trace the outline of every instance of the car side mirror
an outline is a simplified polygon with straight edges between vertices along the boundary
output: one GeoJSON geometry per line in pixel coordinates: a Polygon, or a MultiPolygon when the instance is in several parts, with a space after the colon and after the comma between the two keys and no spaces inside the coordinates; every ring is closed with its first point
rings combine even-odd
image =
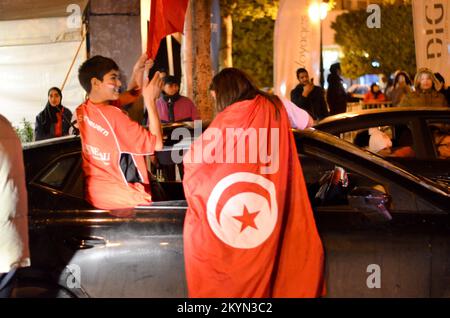
{"type": "Polygon", "coordinates": [[[362,212],[367,218],[373,221],[380,222],[385,222],[390,221],[392,217],[388,209],[391,199],[389,195],[379,190],[369,187],[355,187],[347,196],[350,207],[362,212]]]}

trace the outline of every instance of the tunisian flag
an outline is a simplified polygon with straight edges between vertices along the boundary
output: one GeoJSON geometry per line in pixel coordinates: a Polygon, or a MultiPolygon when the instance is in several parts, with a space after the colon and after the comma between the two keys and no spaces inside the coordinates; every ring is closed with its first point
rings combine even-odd
{"type": "Polygon", "coordinates": [[[150,19],[148,28],[147,51],[148,57],[154,60],[157,54],[160,42],[164,37],[170,34],[183,31],[186,10],[189,0],[151,0],[150,19]]]}
{"type": "Polygon", "coordinates": [[[184,248],[187,282],[190,297],[315,297],[323,295],[323,247],[317,231],[294,141],[285,109],[279,103],[278,114],[274,106],[264,96],[258,96],[253,99],[235,103],[219,113],[209,127],[191,146],[184,158],[185,173],[183,183],[188,205],[184,226],[184,248]]]}

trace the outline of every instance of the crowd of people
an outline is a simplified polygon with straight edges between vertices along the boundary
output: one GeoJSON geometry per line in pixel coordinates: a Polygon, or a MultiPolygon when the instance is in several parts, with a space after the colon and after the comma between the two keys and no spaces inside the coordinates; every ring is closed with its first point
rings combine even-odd
{"type": "MultiPolygon", "coordinates": [[[[227,68],[218,73],[212,80],[211,95],[214,99],[217,116],[206,130],[235,128],[241,136],[229,141],[232,145],[246,135],[246,129],[258,129],[261,143],[258,147],[275,156],[276,170],[264,174],[267,164],[261,157],[257,162],[244,162],[240,166],[223,163],[210,164],[207,158],[202,157],[201,162],[185,162],[185,175],[183,181],[188,207],[184,230],[185,258],[189,295],[208,297],[216,296],[233,297],[310,297],[323,295],[323,249],[315,224],[300,164],[296,155],[295,144],[290,127],[301,129],[312,126],[313,120],[310,115],[287,99],[282,99],[259,90],[245,73],[237,69],[227,68]],[[238,248],[230,248],[229,244],[207,230],[205,223],[207,209],[204,203],[214,186],[214,182],[237,171],[245,173],[256,181],[263,179],[265,184],[272,185],[276,201],[272,202],[272,209],[279,210],[264,217],[273,218],[273,227],[250,254],[238,248]],[[252,288],[237,282],[242,275],[255,276],[252,288]],[[204,255],[216,253],[216,260],[198,263],[198,252],[204,255]],[[242,259],[260,266],[250,273],[242,263],[242,259]],[[285,165],[279,170],[280,154],[289,159],[289,171],[285,165]],[[215,274],[219,269],[229,272],[227,280],[215,274]],[[272,138],[281,149],[274,153],[272,138]],[[220,269],[230,257],[236,261],[220,269]],[[302,241],[297,240],[305,231],[309,234],[302,241]],[[301,192],[302,201],[294,199],[301,192]],[[281,243],[287,248],[277,250],[281,243]],[[226,290],[215,286],[227,286],[226,290]],[[301,247],[292,249],[292,244],[301,247]],[[297,270],[301,263],[303,270],[297,270]],[[274,204],[283,208],[277,209],[274,204]]],[[[138,205],[149,205],[152,201],[149,175],[145,158],[163,147],[161,123],[198,119],[199,115],[193,103],[187,98],[179,95],[179,80],[171,76],[163,76],[157,71],[151,79],[148,75],[153,62],[142,56],[133,69],[132,82],[125,93],[120,93],[121,82],[118,65],[111,59],[101,56],[94,56],[83,63],[78,71],[79,82],[89,97],[76,109],[73,121],[70,111],[62,105],[62,92],[56,88],[49,89],[47,107],[37,116],[36,133],[40,139],[62,136],[69,133],[70,128],[76,129],[81,137],[83,169],[86,201],[96,208],[114,211],[133,208],[138,205]],[[146,127],[129,117],[124,111],[125,104],[142,98],[146,112],[146,127]],[[123,161],[133,166],[125,171],[123,161]]],[[[6,178],[4,183],[12,182],[16,188],[2,187],[0,194],[12,199],[9,210],[1,214],[0,262],[0,297],[7,297],[11,294],[16,268],[29,265],[29,256],[27,230],[27,206],[23,159],[20,144],[9,123],[1,121],[2,140],[9,149],[5,152],[1,146],[0,176],[6,178]]],[[[200,137],[191,147],[192,153],[219,140],[209,141],[200,137]]],[[[245,209],[241,222],[247,223],[245,209]]],[[[252,244],[243,235],[243,244],[252,244]]],[[[250,203],[259,205],[264,203],[252,200],[250,203]]],[[[225,144],[223,151],[229,150],[230,145],[225,144]]],[[[254,189],[254,185],[248,184],[248,190],[254,189]]]]}
{"type": "MultiPolygon", "coordinates": [[[[383,90],[380,83],[372,83],[369,90],[364,96],[362,102],[368,104],[384,103],[387,102],[395,106],[424,107],[448,107],[450,104],[450,88],[445,86],[445,81],[440,73],[433,73],[430,69],[424,68],[420,68],[416,74],[413,83],[407,72],[399,70],[394,73],[392,83],[386,85],[383,90]]],[[[317,122],[327,116],[347,112],[347,104],[350,100],[350,95],[346,92],[341,75],[340,63],[331,64],[328,80],[328,87],[325,93],[321,87],[317,86],[309,79],[309,75],[307,70],[303,68],[297,69],[296,73],[299,83],[290,93],[291,99],[297,106],[307,111],[317,122]]]]}
{"type": "MultiPolygon", "coordinates": [[[[263,173],[266,163],[262,159],[252,162],[234,163],[212,162],[206,157],[200,162],[185,160],[183,184],[188,205],[184,229],[184,245],[187,283],[190,297],[316,297],[324,294],[323,268],[324,264],[323,247],[316,228],[301,167],[290,127],[303,129],[328,116],[345,112],[347,108],[347,94],[344,88],[339,63],[331,65],[327,92],[314,84],[306,69],[300,68],[295,72],[300,83],[291,91],[291,101],[267,93],[259,89],[244,72],[234,68],[226,68],[215,75],[210,86],[210,93],[214,100],[216,116],[204,133],[220,131],[225,135],[229,127],[237,129],[236,140],[226,140],[232,144],[220,144],[218,139],[197,138],[184,158],[203,149],[213,149],[224,153],[237,147],[238,139],[245,138],[247,129],[260,129],[260,139],[266,142],[257,146],[273,153],[271,138],[276,138],[278,162],[284,161],[280,168],[270,173],[263,173]],[[257,212],[248,211],[246,205],[234,204],[233,209],[243,209],[243,216],[228,215],[229,221],[236,219],[243,224],[232,240],[221,231],[217,231],[208,218],[208,205],[216,185],[231,178],[237,178],[237,174],[245,174],[245,182],[240,184],[240,193],[252,192],[256,183],[265,184],[276,200],[271,203],[281,207],[275,214],[272,228],[257,244],[241,233],[249,227],[259,230],[253,223],[257,214],[261,213],[263,207],[254,197],[252,203],[261,209],[257,212]],[[250,271],[246,264],[260,264],[250,271]]],[[[140,205],[149,205],[152,201],[149,173],[145,157],[163,148],[162,124],[199,119],[199,114],[193,102],[179,93],[180,79],[157,71],[149,78],[153,62],[143,54],[136,63],[126,92],[120,93],[121,85],[119,67],[112,59],[101,56],[94,56],[83,63],[78,70],[79,81],[88,97],[73,113],[62,105],[62,91],[56,87],[49,88],[47,106],[37,115],[35,128],[36,140],[64,136],[77,129],[81,138],[83,169],[85,184],[85,199],[94,207],[107,210],[127,209],[140,205]],[[144,103],[145,116],[142,123],[131,119],[124,110],[126,105],[139,99],[144,103]]],[[[0,189],[1,202],[11,202],[0,216],[0,297],[9,296],[15,270],[30,263],[28,250],[26,189],[20,144],[9,123],[0,116],[0,177],[3,185],[0,189]]],[[[448,106],[449,92],[441,76],[426,69],[420,69],[412,82],[403,70],[395,73],[393,84],[383,92],[378,84],[373,83],[364,101],[369,103],[389,100],[399,106],[448,106]]],[[[448,136],[436,132],[433,136],[440,145],[449,144],[448,136]]],[[[386,148],[374,139],[369,142],[369,147],[378,151],[386,148]]],[[[380,130],[369,130],[370,137],[386,139],[380,130]]]]}

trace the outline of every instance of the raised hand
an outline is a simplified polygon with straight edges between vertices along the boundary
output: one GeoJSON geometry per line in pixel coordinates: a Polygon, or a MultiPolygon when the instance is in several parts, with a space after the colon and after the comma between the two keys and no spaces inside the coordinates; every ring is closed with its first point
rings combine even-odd
{"type": "Polygon", "coordinates": [[[155,100],[160,96],[162,88],[163,88],[163,82],[160,76],[160,72],[155,72],[155,73],[151,81],[149,81],[148,76],[145,77],[143,87],[142,94],[144,98],[144,100],[155,100]]]}
{"type": "Polygon", "coordinates": [[[313,90],[314,86],[313,79],[312,79],[308,82],[309,83],[303,86],[303,91],[302,95],[306,97],[307,97],[312,90],[313,90]]]}
{"type": "Polygon", "coordinates": [[[148,76],[148,72],[150,68],[154,65],[154,61],[150,59],[148,59],[146,53],[143,53],[139,58],[135,64],[133,68],[132,82],[134,82],[134,84],[135,88],[140,89],[142,88],[143,84],[144,76],[148,76]]]}

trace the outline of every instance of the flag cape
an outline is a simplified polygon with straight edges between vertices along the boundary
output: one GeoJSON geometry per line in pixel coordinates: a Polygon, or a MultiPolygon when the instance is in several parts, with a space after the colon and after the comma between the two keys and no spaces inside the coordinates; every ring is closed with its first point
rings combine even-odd
{"type": "Polygon", "coordinates": [[[236,103],[222,111],[199,138],[193,144],[184,158],[185,173],[183,183],[188,206],[184,227],[184,251],[189,297],[315,297],[323,294],[323,248],[316,227],[293,136],[284,107],[278,107],[278,116],[274,106],[262,95],[253,99],[236,103]],[[254,158],[255,151],[259,155],[254,158]]]}

